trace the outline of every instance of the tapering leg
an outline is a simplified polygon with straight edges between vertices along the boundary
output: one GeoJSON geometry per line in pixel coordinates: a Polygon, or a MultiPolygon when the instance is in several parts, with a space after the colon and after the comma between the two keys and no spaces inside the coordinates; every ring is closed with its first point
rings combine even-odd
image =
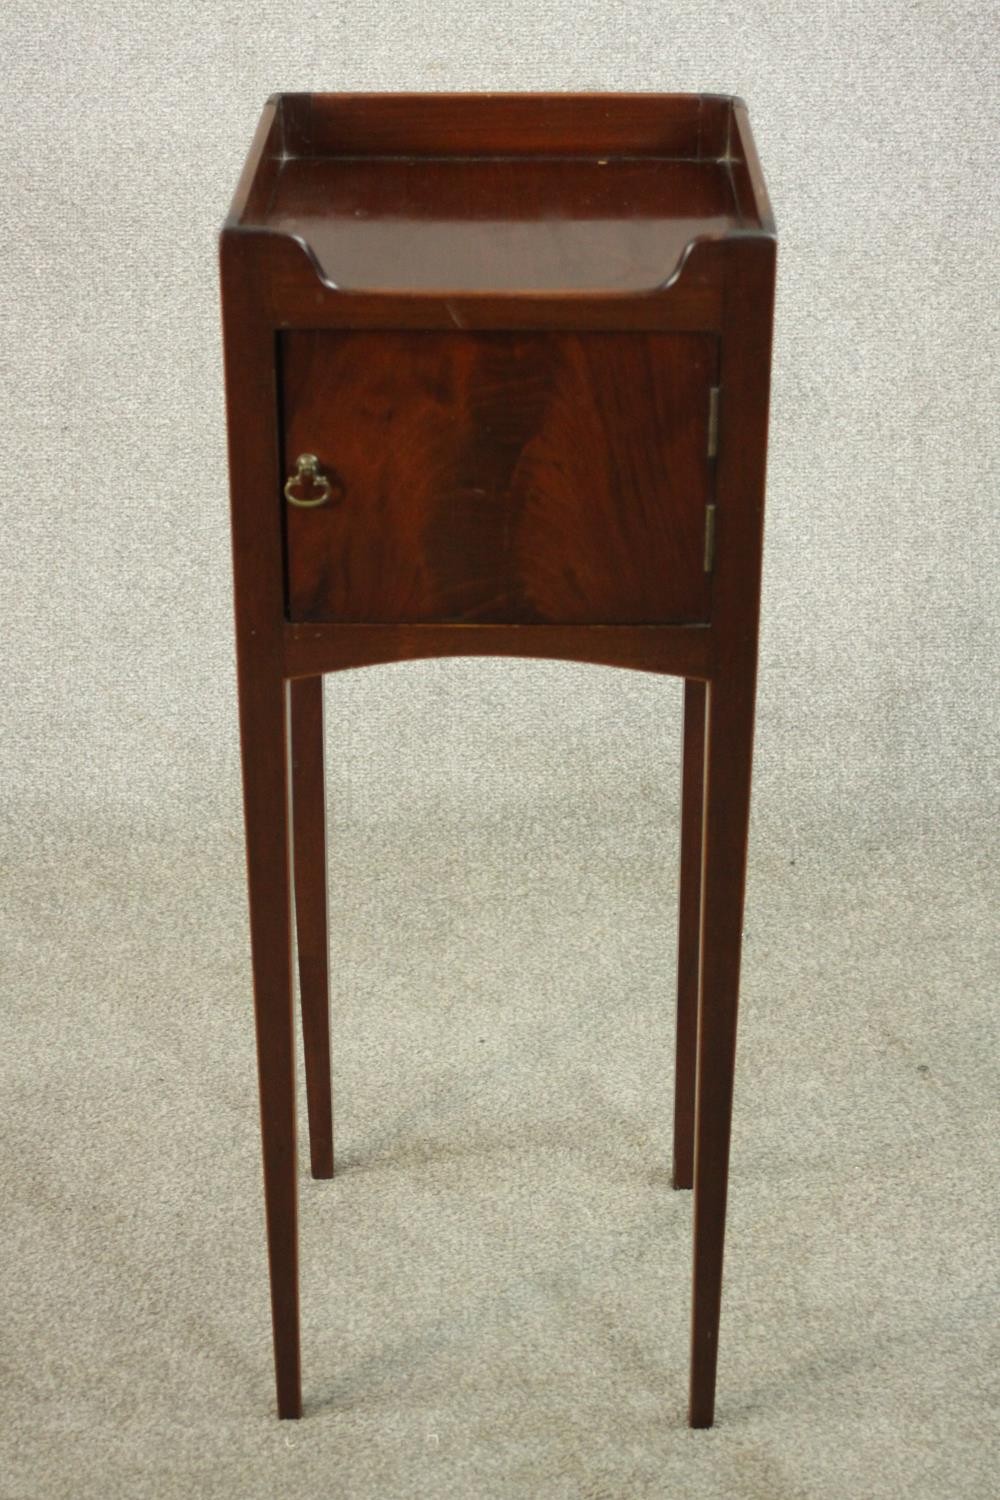
{"type": "Polygon", "coordinates": [[[331,1178],[334,1172],[329,1017],[328,917],[324,772],[323,676],[316,676],[291,682],[292,791],[295,911],[312,1177],[331,1178]]]}
{"type": "Polygon", "coordinates": [[[721,1297],[725,1224],[751,774],[753,723],[753,674],[747,671],[742,681],[736,674],[711,682],[708,698],[702,925],[701,1000],[699,1009],[696,1108],[694,1232],[694,1280],[690,1423],[694,1428],[713,1425],[721,1297]]]}
{"type": "Polygon", "coordinates": [[[689,1189],[693,1184],[696,1052],[700,978],[701,898],[705,737],[706,683],[690,678],[685,682],[684,701],[678,943],[676,1044],[674,1110],[673,1187],[689,1189]]]}
{"type": "Polygon", "coordinates": [[[278,1407],[279,1417],[294,1418],[301,1416],[301,1389],[298,1273],[295,1096],[287,752],[285,685],[281,677],[263,667],[258,670],[244,651],[240,671],[240,712],[251,936],[266,1215],[278,1407]]]}

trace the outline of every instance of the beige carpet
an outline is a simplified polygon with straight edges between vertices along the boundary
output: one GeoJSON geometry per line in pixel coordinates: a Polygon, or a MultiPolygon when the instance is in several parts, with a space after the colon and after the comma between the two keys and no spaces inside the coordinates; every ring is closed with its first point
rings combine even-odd
{"type": "MultiPolygon", "coordinates": [[[[338,1178],[326,1185],[301,1177],[305,1420],[279,1424],[273,1404],[240,859],[235,832],[222,827],[70,826],[11,871],[5,960],[8,1040],[3,1059],[4,1356],[2,1496],[413,1496],[986,1497],[990,1492],[993,1277],[988,1223],[995,1182],[995,916],[1000,890],[971,829],[917,828],[855,851],[765,828],[754,837],[718,1415],[712,1433],[684,1429],[692,1200],[669,1187],[675,831],[672,770],[653,768],[654,744],[673,751],[673,730],[633,718],[628,736],[567,737],[565,767],[519,743],[513,722],[545,705],[530,668],[506,681],[473,663],[451,671],[473,716],[448,804],[429,776],[424,803],[379,820],[361,806],[360,775],[393,806],[393,792],[363,753],[392,725],[376,706],[334,784],[341,803],[331,866],[338,1178]]],[[[394,686],[434,693],[410,668],[394,686]]]]}
{"type": "Polygon", "coordinates": [[[995,1441],[998,616],[995,12],[971,4],[627,6],[322,5],[9,0],[0,13],[6,92],[0,256],[3,699],[0,752],[0,1497],[4,1500],[316,1499],[679,1500],[978,1500],[1000,1489],[995,1441]],[[652,678],[557,664],[442,662],[349,674],[328,683],[337,1180],[302,1184],[305,1420],[279,1425],[273,1411],[237,773],[215,237],[263,99],[273,88],[549,87],[738,91],[748,99],[781,230],[757,777],[717,1428],[685,1430],[691,1199],[669,1189],[679,687],[652,678]]]}

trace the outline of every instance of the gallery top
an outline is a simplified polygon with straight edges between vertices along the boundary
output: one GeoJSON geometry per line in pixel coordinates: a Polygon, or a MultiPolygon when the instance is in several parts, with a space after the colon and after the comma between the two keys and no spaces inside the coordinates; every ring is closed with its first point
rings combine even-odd
{"type": "Polygon", "coordinates": [[[289,236],[305,249],[323,283],[346,291],[536,293],[634,293],[662,289],[680,274],[691,247],[703,240],[774,234],[774,222],[743,102],[729,96],[649,94],[277,94],[267,102],[226,226],[289,236]]]}

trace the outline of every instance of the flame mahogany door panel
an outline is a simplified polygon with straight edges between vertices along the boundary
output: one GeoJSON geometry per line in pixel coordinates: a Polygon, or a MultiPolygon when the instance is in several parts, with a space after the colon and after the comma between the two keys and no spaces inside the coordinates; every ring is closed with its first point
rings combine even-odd
{"type": "Polygon", "coordinates": [[[531,332],[287,331],[280,336],[284,472],[293,472],[299,454],[314,453],[332,488],[330,501],[314,509],[286,508],[288,614],[292,621],[375,623],[471,622],[651,624],[707,621],[711,578],[705,570],[705,528],[712,481],[708,444],[710,390],[716,380],[717,338],[707,334],[631,332],[531,332]]]}

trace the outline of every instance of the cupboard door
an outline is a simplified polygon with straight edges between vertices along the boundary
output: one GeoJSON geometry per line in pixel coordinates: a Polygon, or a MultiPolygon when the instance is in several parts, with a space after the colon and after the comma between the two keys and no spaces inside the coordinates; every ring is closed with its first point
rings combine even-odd
{"type": "Polygon", "coordinates": [[[378,623],[471,622],[595,624],[697,622],[709,616],[710,577],[705,571],[705,527],[712,480],[708,438],[710,395],[716,372],[717,344],[712,335],[645,333],[314,331],[280,335],[285,470],[292,475],[300,454],[315,454],[329,485],[329,500],[311,509],[286,506],[288,614],[295,621],[378,623]]]}

